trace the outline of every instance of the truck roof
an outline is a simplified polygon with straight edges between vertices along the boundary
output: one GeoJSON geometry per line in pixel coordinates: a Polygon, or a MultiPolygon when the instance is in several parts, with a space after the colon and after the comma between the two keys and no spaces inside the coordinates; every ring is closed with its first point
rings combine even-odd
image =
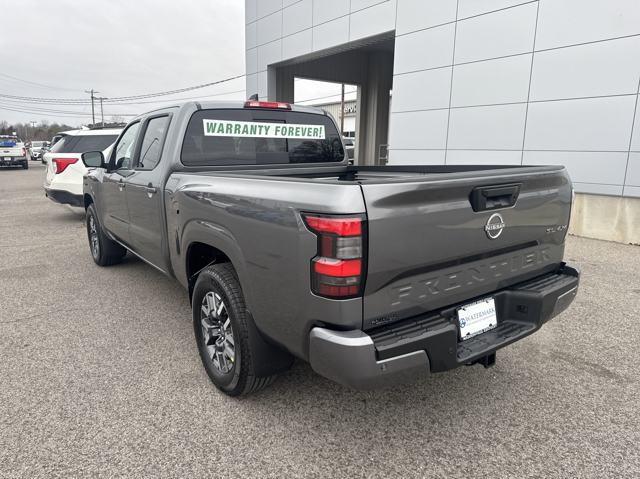
{"type": "MultiPolygon", "coordinates": [[[[208,100],[206,101],[189,101],[166,106],[145,112],[137,117],[142,117],[156,111],[161,111],[173,108],[182,108],[190,106],[200,109],[244,109],[247,100],[237,100],[233,101],[223,100],[208,100]]],[[[324,115],[328,114],[322,109],[311,106],[290,103],[291,111],[324,115]]]]}

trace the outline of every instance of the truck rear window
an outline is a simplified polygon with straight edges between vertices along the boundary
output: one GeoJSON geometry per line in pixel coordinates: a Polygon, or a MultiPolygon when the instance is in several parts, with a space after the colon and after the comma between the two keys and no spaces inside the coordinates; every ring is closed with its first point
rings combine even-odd
{"type": "Polygon", "coordinates": [[[211,166],[342,162],[344,153],[338,132],[332,120],[324,115],[300,112],[251,109],[220,109],[216,110],[201,110],[193,114],[186,131],[182,148],[181,161],[186,166],[211,166]]]}
{"type": "Polygon", "coordinates": [[[4,147],[7,148],[11,147],[15,147],[16,145],[19,141],[17,138],[11,137],[0,137],[0,147],[4,147]]]}

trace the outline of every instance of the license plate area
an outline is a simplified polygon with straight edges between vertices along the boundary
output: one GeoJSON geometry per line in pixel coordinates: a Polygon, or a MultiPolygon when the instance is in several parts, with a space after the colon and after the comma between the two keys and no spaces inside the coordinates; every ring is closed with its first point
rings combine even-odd
{"type": "Polygon", "coordinates": [[[460,338],[463,341],[493,329],[497,326],[497,316],[496,312],[495,301],[493,297],[488,297],[461,307],[457,310],[460,338]]]}

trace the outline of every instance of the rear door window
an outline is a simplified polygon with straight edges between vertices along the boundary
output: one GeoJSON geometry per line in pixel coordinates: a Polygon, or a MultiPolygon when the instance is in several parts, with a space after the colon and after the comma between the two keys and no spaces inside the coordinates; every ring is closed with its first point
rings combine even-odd
{"type": "Polygon", "coordinates": [[[193,114],[186,131],[182,149],[181,160],[185,166],[213,166],[341,162],[345,157],[340,136],[332,120],[326,115],[300,112],[251,109],[221,109],[219,110],[201,110],[193,114]]]}

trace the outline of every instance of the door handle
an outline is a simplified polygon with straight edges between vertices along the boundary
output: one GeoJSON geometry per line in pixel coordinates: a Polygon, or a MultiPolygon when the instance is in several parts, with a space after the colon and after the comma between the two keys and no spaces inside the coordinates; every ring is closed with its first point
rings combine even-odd
{"type": "Polygon", "coordinates": [[[502,185],[482,187],[478,187],[472,190],[469,199],[473,209],[476,212],[510,207],[515,205],[519,195],[521,184],[510,184],[506,185],[502,185]]]}
{"type": "Polygon", "coordinates": [[[157,192],[157,188],[151,185],[153,184],[149,183],[149,185],[145,187],[145,192],[146,192],[148,197],[150,198],[157,192]]]}

